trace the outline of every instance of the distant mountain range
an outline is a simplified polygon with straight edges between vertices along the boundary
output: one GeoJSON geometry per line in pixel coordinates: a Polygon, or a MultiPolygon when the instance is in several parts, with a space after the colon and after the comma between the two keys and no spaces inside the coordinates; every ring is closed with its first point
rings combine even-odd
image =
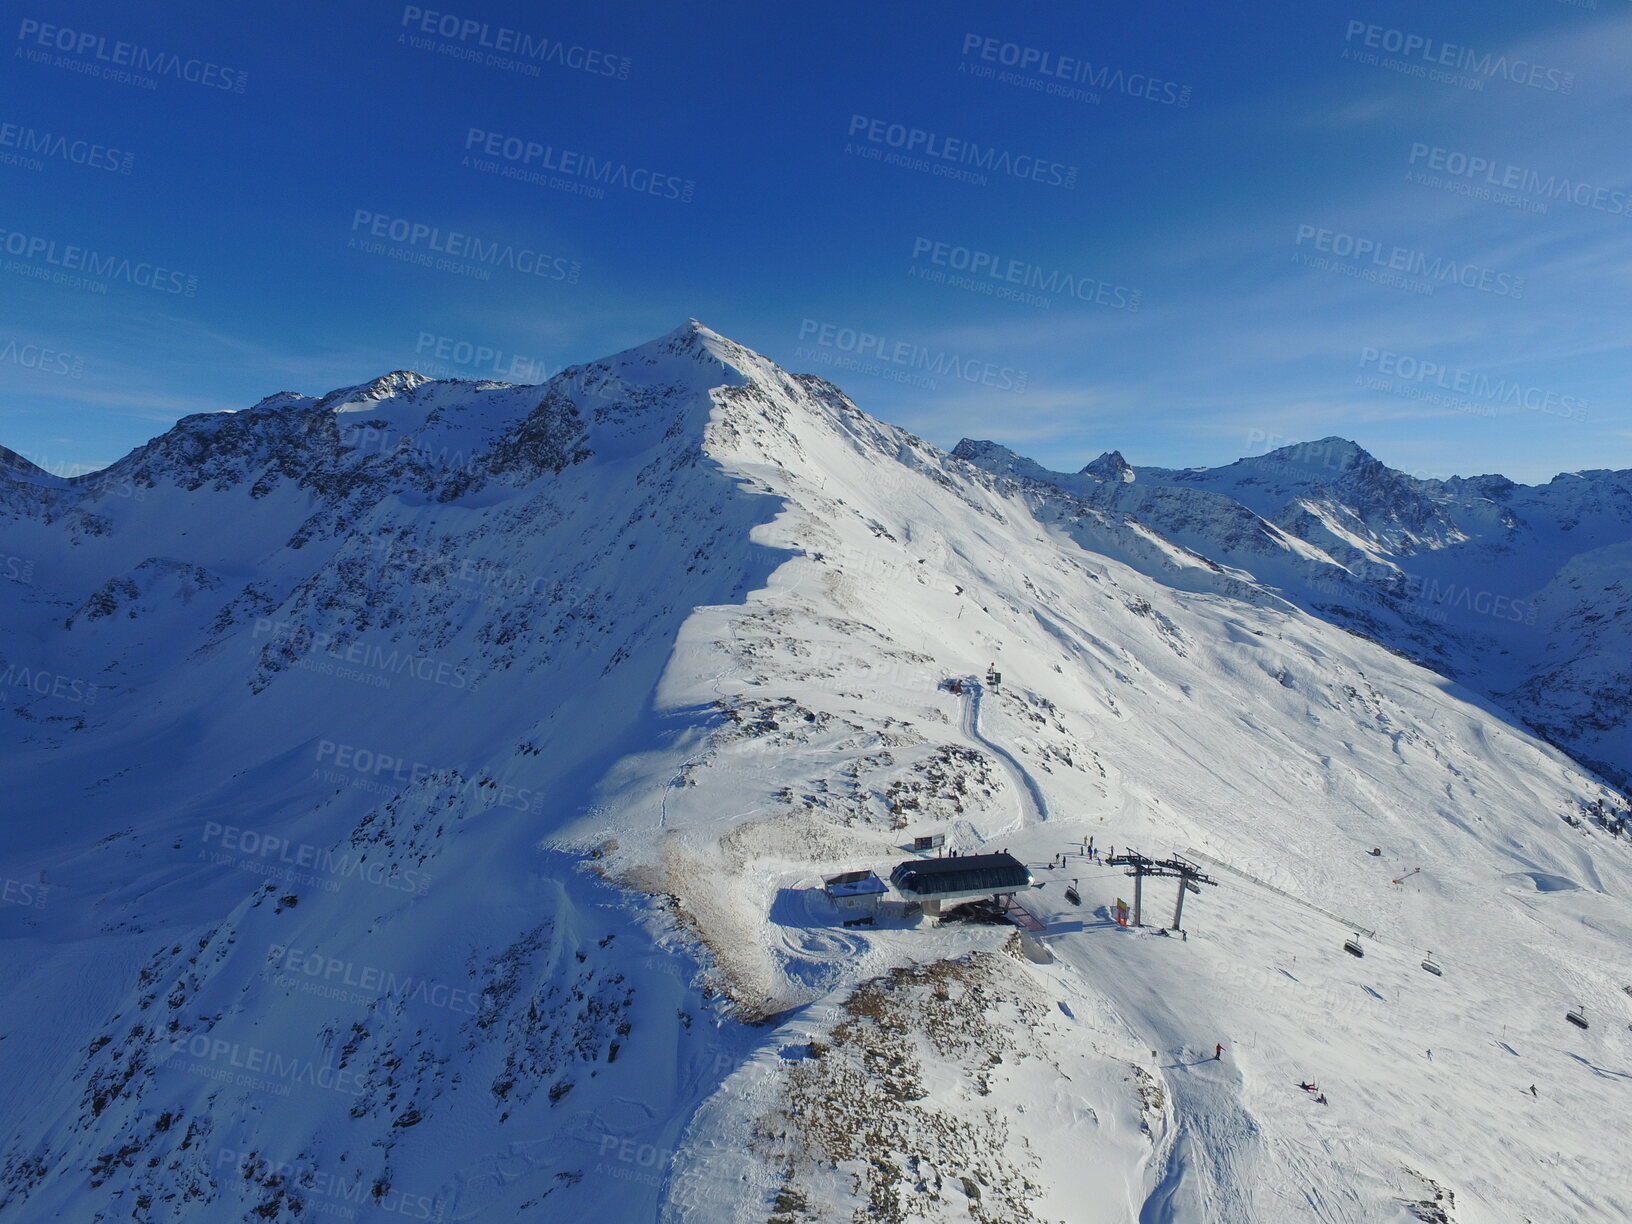
{"type": "Polygon", "coordinates": [[[1118,451],[1105,453],[1073,474],[1051,472],[994,443],[965,439],[953,453],[995,474],[1029,483],[1065,506],[1074,502],[1143,526],[1277,593],[1309,612],[1390,646],[1503,704],[1539,734],[1624,787],[1632,778],[1632,471],[1598,469],[1560,475],[1544,486],[1523,486],[1498,475],[1425,481],[1388,468],[1352,441],[1331,437],[1278,449],[1216,468],[1170,469],[1130,466],[1118,451]]]}

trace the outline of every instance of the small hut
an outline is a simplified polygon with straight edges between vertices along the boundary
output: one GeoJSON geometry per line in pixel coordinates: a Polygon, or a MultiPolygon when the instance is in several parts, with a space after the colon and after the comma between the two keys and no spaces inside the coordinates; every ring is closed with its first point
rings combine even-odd
{"type": "Polygon", "coordinates": [[[824,879],[824,893],[837,910],[846,915],[846,923],[873,918],[877,913],[881,899],[887,891],[886,885],[873,871],[864,869],[840,873],[824,879]]]}

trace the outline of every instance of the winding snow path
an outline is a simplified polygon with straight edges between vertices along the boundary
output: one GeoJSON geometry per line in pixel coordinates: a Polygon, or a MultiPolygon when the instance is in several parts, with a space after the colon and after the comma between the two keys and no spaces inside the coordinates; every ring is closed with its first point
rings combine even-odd
{"type": "Polygon", "coordinates": [[[1009,751],[985,736],[980,729],[980,710],[985,687],[972,677],[962,681],[965,698],[962,726],[965,733],[996,756],[1017,785],[1016,789],[1021,798],[1021,815],[1018,827],[1024,827],[1029,816],[1031,824],[1049,820],[1046,799],[1029,772],[1009,751]]]}

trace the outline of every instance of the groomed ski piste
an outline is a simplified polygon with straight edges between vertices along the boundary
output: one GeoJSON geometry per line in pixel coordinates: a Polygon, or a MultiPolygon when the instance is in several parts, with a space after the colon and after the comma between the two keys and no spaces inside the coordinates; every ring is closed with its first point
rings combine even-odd
{"type": "Polygon", "coordinates": [[[1631,845],[1580,818],[1583,803],[1619,798],[1482,698],[1115,515],[1061,507],[866,416],[841,394],[694,325],[533,390],[399,382],[357,408],[420,442],[504,459],[448,474],[395,470],[361,501],[272,475],[246,519],[248,476],[210,487],[167,473],[95,532],[70,515],[18,511],[11,526],[41,561],[33,587],[3,606],[9,642],[27,641],[36,667],[106,682],[95,707],[58,712],[33,697],[2,762],[35,820],[4,843],[6,877],[47,886],[45,905],[0,910],[9,995],[0,1005],[9,1100],[0,1219],[359,1218],[520,1219],[763,1221],[1620,1221],[1632,1216],[1622,1139],[1632,1118],[1631,845]],[[1010,926],[939,924],[887,902],[875,926],[845,927],[820,891],[825,874],[900,863],[914,836],[938,833],[958,852],[1009,849],[1041,883],[1020,899],[1045,925],[1029,942],[1010,926]],[[280,622],[461,667],[477,684],[348,683],[264,647],[280,622]],[[1081,852],[1191,853],[1218,884],[1187,900],[1183,935],[1167,934],[1176,881],[1146,880],[1142,929],[1112,920],[1133,881],[1081,852]],[[420,889],[336,877],[264,884],[243,833],[362,854],[420,889]],[[561,591],[488,599],[411,564],[377,564],[381,538],[564,583],[561,591]],[[287,948],[466,991],[471,1011],[357,988],[319,992],[288,966],[287,948]],[[219,1041],[350,1074],[349,1087],[247,1081],[219,1041]],[[146,603],[78,634],[51,628],[119,572],[146,603]],[[355,783],[324,745],[363,745],[428,769],[355,783]],[[199,566],[186,599],[151,598],[151,555],[199,566]],[[992,665],[1003,679],[960,697],[940,685],[992,665]]]}
{"type": "Polygon", "coordinates": [[[965,717],[962,728],[969,739],[1001,762],[1011,781],[1013,790],[1019,800],[1017,828],[1029,823],[1039,823],[1047,819],[1046,797],[1028,770],[1003,747],[980,733],[980,710],[985,687],[977,677],[967,677],[960,684],[965,697],[965,717]]]}

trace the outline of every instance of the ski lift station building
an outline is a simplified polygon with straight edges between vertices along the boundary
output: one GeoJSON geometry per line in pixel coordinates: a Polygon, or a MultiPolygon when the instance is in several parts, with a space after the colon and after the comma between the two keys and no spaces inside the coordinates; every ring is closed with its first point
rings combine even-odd
{"type": "Polygon", "coordinates": [[[881,900],[887,889],[883,881],[871,870],[854,870],[827,877],[824,881],[824,892],[837,910],[865,914],[875,914],[881,900]]]}
{"type": "Polygon", "coordinates": [[[1010,854],[1002,853],[908,860],[897,865],[890,875],[890,882],[905,899],[920,903],[925,914],[938,914],[943,903],[982,897],[996,897],[1028,889],[1034,884],[1026,865],[1010,854]]]}

